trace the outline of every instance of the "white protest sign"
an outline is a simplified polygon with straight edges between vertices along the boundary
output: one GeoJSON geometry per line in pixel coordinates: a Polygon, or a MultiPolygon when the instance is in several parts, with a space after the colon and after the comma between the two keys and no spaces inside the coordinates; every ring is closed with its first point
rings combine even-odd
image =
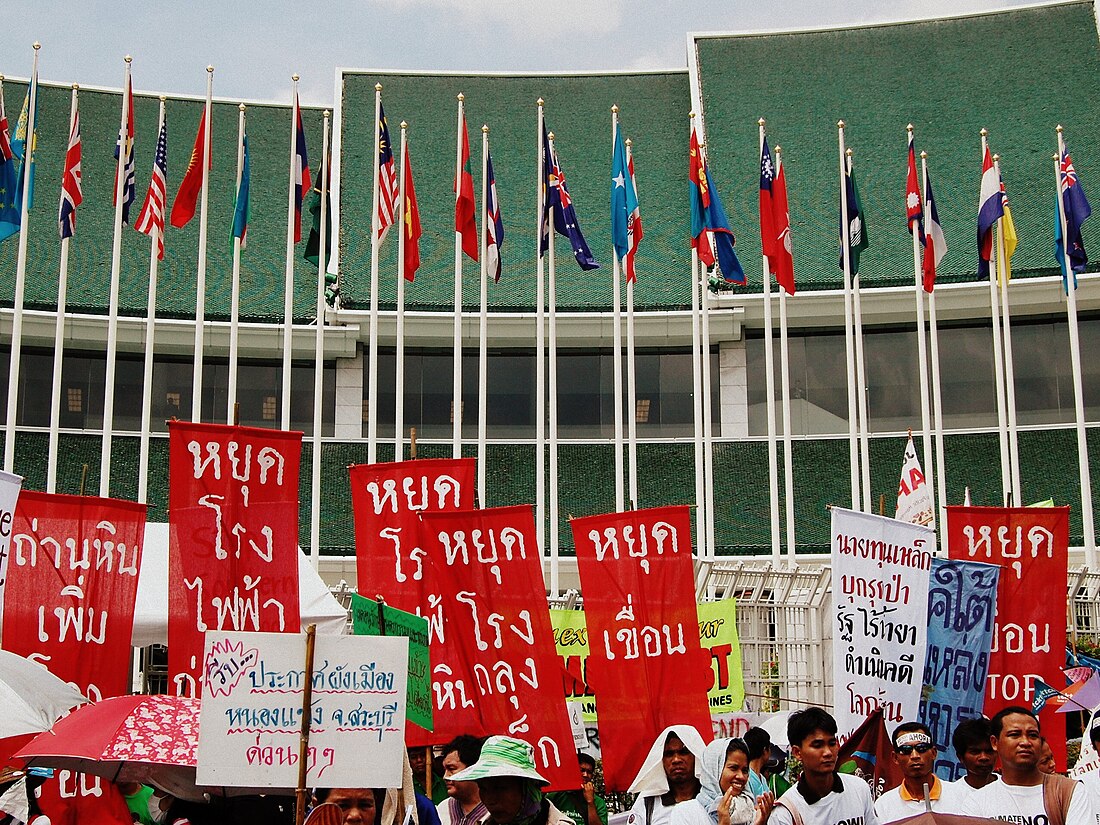
{"type": "MultiPolygon", "coordinates": [[[[205,685],[200,714],[197,784],[257,789],[296,788],[303,702],[306,635],[207,631],[205,641],[205,685]]],[[[316,636],[306,785],[330,787],[400,787],[403,761],[408,643],[405,637],[316,636]]]]}
{"type": "Polygon", "coordinates": [[[841,736],[850,735],[869,714],[881,707],[888,731],[901,722],[918,718],[919,706],[927,644],[927,607],[931,560],[937,545],[934,530],[888,518],[833,507],[831,528],[833,595],[836,634],[834,640],[834,713],[841,736]]]}
{"type": "Polygon", "coordinates": [[[14,514],[23,479],[23,477],[0,470],[0,627],[2,627],[5,585],[8,572],[9,546],[13,530],[14,514]]]}

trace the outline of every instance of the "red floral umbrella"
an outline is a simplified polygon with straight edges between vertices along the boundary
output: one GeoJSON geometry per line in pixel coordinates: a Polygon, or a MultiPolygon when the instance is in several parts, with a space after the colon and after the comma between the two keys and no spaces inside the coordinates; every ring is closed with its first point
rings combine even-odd
{"type": "Polygon", "coordinates": [[[30,765],[65,769],[98,775],[114,781],[136,778],[157,765],[196,766],[200,700],[162,695],[134,695],[106,699],[80,708],[60,720],[49,730],[39,735],[14,755],[30,765]]]}

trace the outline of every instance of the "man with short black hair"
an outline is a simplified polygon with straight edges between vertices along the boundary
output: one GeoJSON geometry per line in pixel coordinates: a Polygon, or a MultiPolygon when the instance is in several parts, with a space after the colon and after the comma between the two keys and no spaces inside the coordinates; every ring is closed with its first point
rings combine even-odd
{"type": "Polygon", "coordinates": [[[997,713],[990,721],[991,743],[1001,763],[1002,774],[998,780],[972,793],[965,803],[964,813],[1014,822],[1046,822],[1067,825],[1095,825],[1096,819],[1092,799],[1079,783],[1056,774],[1046,775],[1039,770],[1041,737],[1038,718],[1029,707],[1010,706],[997,713]]]}
{"type": "Polygon", "coordinates": [[[484,740],[478,737],[466,735],[459,735],[442,747],[444,774],[448,797],[436,806],[441,825],[482,825],[489,818],[490,813],[481,801],[479,789],[476,781],[451,781],[451,776],[473,765],[479,761],[484,740]]]}
{"type": "Polygon", "coordinates": [[[800,779],[776,803],[769,821],[773,825],[858,825],[879,825],[867,782],[855,777],[837,773],[836,766],[839,747],[837,740],[837,726],[833,717],[821,708],[811,707],[791,714],[787,728],[792,757],[801,761],[803,769],[800,779]]]}
{"type": "Polygon", "coordinates": [[[761,727],[751,727],[745,734],[743,738],[748,750],[749,770],[748,789],[757,800],[762,794],[768,792],[768,785],[763,776],[763,766],[771,754],[771,744],[770,734],[761,727]]]}
{"type": "Polygon", "coordinates": [[[962,720],[956,727],[952,735],[952,745],[958,759],[966,770],[966,774],[953,783],[964,798],[977,790],[997,780],[993,770],[995,763],[995,756],[991,741],[991,734],[988,720],[984,718],[962,720]]]}
{"type": "Polygon", "coordinates": [[[953,784],[941,781],[934,773],[935,762],[938,753],[929,728],[921,722],[906,722],[897,726],[892,734],[893,759],[902,771],[903,779],[900,785],[883,793],[875,803],[875,810],[880,823],[889,823],[925,812],[926,808],[925,793],[933,812],[960,814],[965,795],[956,790],[953,784]]]}
{"type": "Polygon", "coordinates": [[[607,807],[605,800],[596,793],[594,784],[596,764],[595,758],[578,750],[577,757],[581,780],[581,788],[577,790],[560,791],[548,793],[547,798],[563,813],[571,818],[575,825],[608,825],[607,807]]]}

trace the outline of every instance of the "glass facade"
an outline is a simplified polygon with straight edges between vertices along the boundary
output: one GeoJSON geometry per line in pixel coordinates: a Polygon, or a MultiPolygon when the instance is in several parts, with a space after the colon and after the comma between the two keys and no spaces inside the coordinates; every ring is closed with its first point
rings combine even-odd
{"type": "MultiPolygon", "coordinates": [[[[105,354],[66,351],[63,368],[60,427],[70,429],[102,429],[106,364],[105,354]]],[[[239,421],[241,425],[274,428],[280,426],[282,363],[245,361],[238,364],[239,421]]],[[[190,419],[194,363],[190,359],[159,357],[154,360],[151,423],[152,432],[166,432],[168,418],[190,419]]],[[[18,426],[49,428],[53,363],[53,351],[23,348],[21,355],[18,426]]],[[[114,411],[114,431],[140,431],[144,363],[142,354],[119,353],[116,364],[114,411]]],[[[227,410],[228,362],[205,360],[203,375],[202,421],[225,422],[227,410]]],[[[291,428],[312,435],[314,370],[311,364],[292,365],[291,428]]],[[[326,363],[323,380],[322,435],[332,436],[335,399],[335,365],[326,363]]],[[[0,386],[7,386],[11,350],[0,349],[0,386]]],[[[0,402],[0,414],[6,415],[6,395],[0,402]]]]}
{"type": "MultiPolygon", "coordinates": [[[[1014,320],[1011,329],[1017,418],[1020,425],[1065,424],[1074,421],[1074,404],[1067,323],[1063,320],[1014,320]]],[[[802,435],[847,433],[847,383],[844,332],[827,332],[793,335],[789,339],[793,433],[802,435]]],[[[949,429],[997,427],[996,396],[992,348],[992,327],[988,325],[941,326],[938,332],[944,424],[949,429]]],[[[864,342],[871,430],[878,432],[902,432],[922,426],[916,329],[864,329],[864,342]]],[[[1079,321],[1086,420],[1100,421],[1100,361],[1086,356],[1100,347],[1100,318],[1083,318],[1079,321]]],[[[748,381],[749,434],[766,435],[764,343],[760,336],[746,340],[748,381]]],[[[775,340],[776,378],[779,374],[779,339],[775,340]]]]}
{"type": "MultiPolygon", "coordinates": [[[[614,438],[614,360],[611,351],[562,349],[557,354],[558,432],[561,438],[614,438]]],[[[689,437],[693,427],[691,349],[638,350],[635,360],[637,403],[634,411],[639,437],[689,437]]],[[[487,373],[487,422],[491,439],[535,438],[536,383],[534,350],[489,351],[487,373]]],[[[450,350],[405,350],[404,427],[416,427],[419,438],[449,438],[452,432],[453,357],[450,350]]],[[[379,436],[393,438],[396,375],[395,350],[381,349],[379,355],[379,436]]],[[[478,354],[467,350],[462,359],[463,438],[473,439],[477,436],[478,390],[478,354]]],[[[718,358],[716,347],[711,354],[713,421],[719,421],[718,358]]],[[[369,363],[364,359],[364,402],[367,394],[369,363]]],[[[626,371],[624,358],[623,375],[625,393],[626,371]]]]}

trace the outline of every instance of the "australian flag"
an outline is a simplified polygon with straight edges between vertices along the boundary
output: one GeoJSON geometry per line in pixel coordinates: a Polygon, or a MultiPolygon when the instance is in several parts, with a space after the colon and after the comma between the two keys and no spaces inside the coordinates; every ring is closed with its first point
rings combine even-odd
{"type": "Polygon", "coordinates": [[[1091,214],[1091,207],[1079,180],[1067,148],[1063,147],[1060,154],[1059,177],[1059,186],[1065,220],[1066,240],[1064,247],[1062,242],[1060,221],[1056,221],[1057,225],[1056,240],[1056,256],[1060,265],[1064,268],[1063,249],[1068,250],[1070,269],[1075,273],[1084,273],[1088,259],[1083,243],[1081,227],[1084,222],[1091,214]]]}
{"type": "Polygon", "coordinates": [[[550,241],[549,222],[552,213],[555,232],[569,239],[576,259],[581,269],[587,271],[601,267],[592,254],[579,226],[574,207],[565,183],[565,178],[549,140],[545,125],[543,131],[544,155],[543,190],[544,194],[544,210],[541,221],[539,257],[548,249],[550,241]]]}

